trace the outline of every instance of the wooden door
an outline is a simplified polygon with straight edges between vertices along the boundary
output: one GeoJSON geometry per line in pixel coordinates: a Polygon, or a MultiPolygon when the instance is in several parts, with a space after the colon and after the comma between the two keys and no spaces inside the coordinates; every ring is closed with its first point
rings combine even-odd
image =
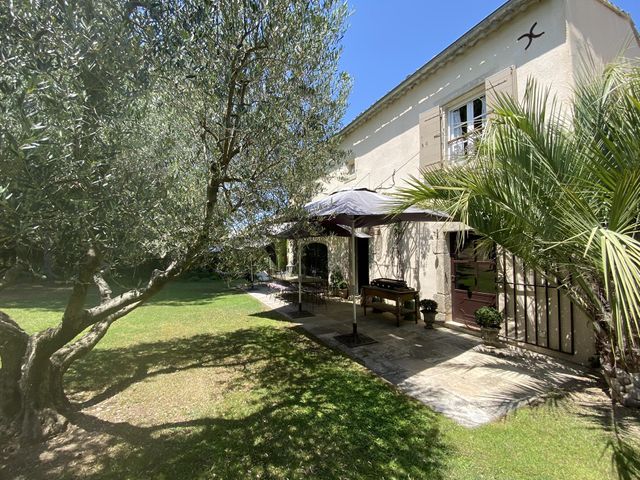
{"type": "Polygon", "coordinates": [[[483,252],[478,249],[478,237],[471,234],[466,235],[461,247],[455,234],[451,234],[451,258],[452,308],[453,320],[463,323],[468,327],[474,329],[479,328],[475,321],[474,314],[476,310],[483,306],[495,306],[497,298],[495,248],[488,252],[483,252]]]}

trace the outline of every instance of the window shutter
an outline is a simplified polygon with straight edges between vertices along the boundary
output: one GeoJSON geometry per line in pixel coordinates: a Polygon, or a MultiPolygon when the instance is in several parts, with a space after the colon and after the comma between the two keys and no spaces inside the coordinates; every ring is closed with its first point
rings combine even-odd
{"type": "Polygon", "coordinates": [[[441,110],[439,105],[419,115],[419,122],[420,148],[420,169],[442,164],[442,137],[441,110]]]}
{"type": "Polygon", "coordinates": [[[497,103],[498,97],[502,95],[508,95],[517,99],[515,68],[516,67],[512,66],[489,77],[485,80],[487,114],[489,116],[492,114],[497,103]]]}

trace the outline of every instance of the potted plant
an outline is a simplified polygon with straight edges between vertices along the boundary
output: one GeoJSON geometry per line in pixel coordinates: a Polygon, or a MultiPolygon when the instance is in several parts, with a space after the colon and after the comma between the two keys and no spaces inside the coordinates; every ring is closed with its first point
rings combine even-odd
{"type": "Polygon", "coordinates": [[[484,306],[475,311],[474,315],[476,322],[481,328],[481,336],[484,341],[484,343],[490,346],[499,346],[500,344],[498,338],[503,320],[501,313],[495,307],[484,306]]]}
{"type": "Polygon", "coordinates": [[[438,305],[436,301],[429,299],[420,300],[420,309],[422,313],[425,324],[425,329],[432,329],[434,325],[437,312],[438,305]]]}
{"type": "Polygon", "coordinates": [[[339,296],[343,298],[348,298],[348,284],[345,280],[340,270],[333,270],[331,274],[331,292],[333,296],[339,296]]]}
{"type": "Polygon", "coordinates": [[[339,297],[346,299],[349,297],[349,293],[348,284],[345,280],[340,281],[338,284],[339,297]]]}

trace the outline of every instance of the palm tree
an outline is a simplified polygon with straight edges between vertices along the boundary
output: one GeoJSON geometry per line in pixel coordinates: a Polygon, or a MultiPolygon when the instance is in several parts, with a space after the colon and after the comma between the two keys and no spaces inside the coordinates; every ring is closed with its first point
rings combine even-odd
{"type": "Polygon", "coordinates": [[[404,206],[418,204],[446,211],[456,220],[467,224],[489,241],[498,244],[540,272],[553,272],[567,293],[592,318],[601,362],[614,399],[628,406],[640,406],[640,67],[621,63],[607,67],[596,79],[579,83],[570,106],[562,105],[534,81],[529,81],[521,104],[507,96],[501,97],[476,151],[464,166],[424,170],[420,178],[413,177],[397,195],[404,206]]]}

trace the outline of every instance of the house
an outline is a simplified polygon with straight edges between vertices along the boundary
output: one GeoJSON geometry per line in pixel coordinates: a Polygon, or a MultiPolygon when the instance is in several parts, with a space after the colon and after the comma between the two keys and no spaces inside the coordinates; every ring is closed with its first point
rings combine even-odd
{"type": "MultiPolygon", "coordinates": [[[[377,101],[342,130],[344,150],[349,152],[346,163],[325,183],[324,194],[343,189],[363,188],[390,193],[421,168],[461,162],[461,154],[473,147],[473,132],[481,132],[499,92],[522,98],[527,80],[533,78],[550,87],[554,95],[562,102],[569,100],[581,72],[607,63],[621,55],[631,58],[640,57],[640,38],[629,16],[605,0],[510,0],[377,101]]],[[[394,225],[370,229],[371,239],[357,239],[357,285],[364,285],[376,277],[402,278],[419,291],[421,298],[434,298],[440,306],[439,319],[454,327],[474,329],[473,312],[482,305],[493,304],[504,310],[507,320],[503,335],[521,345],[585,364],[594,352],[593,335],[586,316],[542,275],[501,251],[481,257],[473,252],[474,234],[466,236],[464,247],[458,249],[458,236],[465,226],[434,223],[394,225]]],[[[306,268],[329,271],[339,268],[348,276],[345,251],[349,247],[343,239],[316,240],[305,248],[306,268]]]]}

